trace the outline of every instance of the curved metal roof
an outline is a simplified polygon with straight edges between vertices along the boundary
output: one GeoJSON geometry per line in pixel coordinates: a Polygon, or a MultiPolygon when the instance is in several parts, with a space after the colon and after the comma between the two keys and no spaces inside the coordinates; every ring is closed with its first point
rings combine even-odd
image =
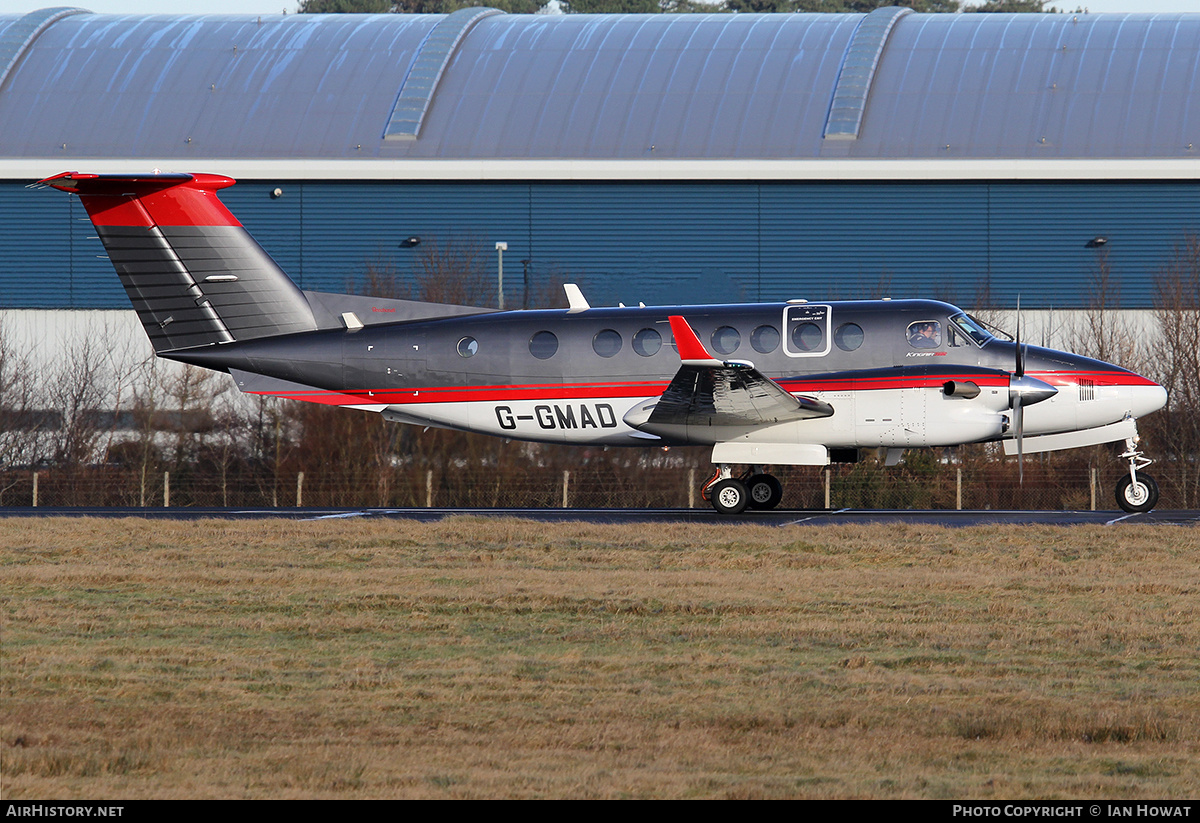
{"type": "Polygon", "coordinates": [[[977,158],[1194,158],[1200,143],[1200,105],[1192,105],[1192,90],[1200,86],[1200,15],[918,14],[882,9],[867,15],[461,15],[118,16],[83,13],[0,16],[0,49],[9,35],[10,64],[0,86],[0,157],[424,159],[660,159],[977,158]]]}

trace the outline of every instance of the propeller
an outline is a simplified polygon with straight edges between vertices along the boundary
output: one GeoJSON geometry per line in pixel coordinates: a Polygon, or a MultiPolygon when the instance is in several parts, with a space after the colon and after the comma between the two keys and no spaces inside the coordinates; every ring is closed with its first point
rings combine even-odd
{"type": "Polygon", "coordinates": [[[1027,348],[1022,342],[1021,328],[1020,297],[1018,294],[1016,332],[1014,340],[1015,358],[1015,369],[1010,378],[1010,405],[1013,412],[1013,421],[1019,469],[1019,480],[1023,485],[1023,463],[1024,407],[1052,398],[1058,391],[1054,386],[1040,379],[1025,375],[1027,348]]]}
{"type": "Polygon", "coordinates": [[[1018,294],[1016,304],[1016,323],[1015,346],[1015,361],[1016,368],[1014,374],[1019,379],[1024,376],[1025,366],[1025,352],[1021,340],[1021,319],[1020,294],[1018,294]]]}
{"type": "MultiPolygon", "coordinates": [[[[1023,486],[1023,408],[1021,391],[1017,390],[1013,399],[1014,425],[1016,433],[1017,450],[1019,473],[1019,484],[1023,486]]],[[[1021,323],[1020,294],[1018,294],[1016,304],[1015,365],[1014,380],[1019,385],[1024,377],[1025,359],[1021,341],[1021,323]]]]}

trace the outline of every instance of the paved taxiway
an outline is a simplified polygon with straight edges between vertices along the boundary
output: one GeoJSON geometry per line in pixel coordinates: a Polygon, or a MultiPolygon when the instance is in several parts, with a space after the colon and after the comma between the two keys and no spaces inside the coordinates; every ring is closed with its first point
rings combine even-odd
{"type": "Polygon", "coordinates": [[[1048,525],[1131,525],[1144,524],[1200,526],[1200,510],[1158,510],[1142,514],[1129,514],[1117,511],[930,510],[778,510],[767,512],[748,512],[736,517],[720,516],[710,509],[630,509],[462,508],[267,508],[263,509],[203,508],[0,507],[0,517],[95,517],[114,518],[133,517],[184,520],[209,518],[230,519],[283,518],[297,520],[357,518],[380,518],[429,522],[452,516],[511,517],[549,522],[632,523],[649,521],[691,523],[748,523],[778,527],[787,526],[886,523],[930,524],[952,527],[1035,524],[1048,525]]]}

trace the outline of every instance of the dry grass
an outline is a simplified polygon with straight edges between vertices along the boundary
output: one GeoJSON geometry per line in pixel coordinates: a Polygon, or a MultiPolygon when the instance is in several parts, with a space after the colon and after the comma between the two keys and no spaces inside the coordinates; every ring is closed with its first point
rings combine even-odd
{"type": "Polygon", "coordinates": [[[806,528],[555,525],[461,518],[434,524],[386,521],[295,522],[0,520],[3,604],[0,640],[0,790],[5,798],[278,797],[599,797],[1195,798],[1200,795],[1200,530],[1169,527],[950,529],[923,526],[806,528]]]}

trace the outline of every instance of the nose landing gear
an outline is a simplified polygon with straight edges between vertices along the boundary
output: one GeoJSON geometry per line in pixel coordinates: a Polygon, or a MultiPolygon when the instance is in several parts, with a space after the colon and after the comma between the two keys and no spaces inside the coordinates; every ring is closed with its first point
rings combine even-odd
{"type": "Polygon", "coordinates": [[[1145,457],[1138,447],[1141,438],[1136,434],[1125,441],[1126,451],[1119,456],[1129,461],[1129,474],[1119,480],[1115,489],[1116,500],[1121,509],[1129,513],[1140,513],[1149,511],[1158,503],[1159,491],[1156,481],[1149,475],[1139,470],[1151,464],[1152,460],[1145,457]]]}

